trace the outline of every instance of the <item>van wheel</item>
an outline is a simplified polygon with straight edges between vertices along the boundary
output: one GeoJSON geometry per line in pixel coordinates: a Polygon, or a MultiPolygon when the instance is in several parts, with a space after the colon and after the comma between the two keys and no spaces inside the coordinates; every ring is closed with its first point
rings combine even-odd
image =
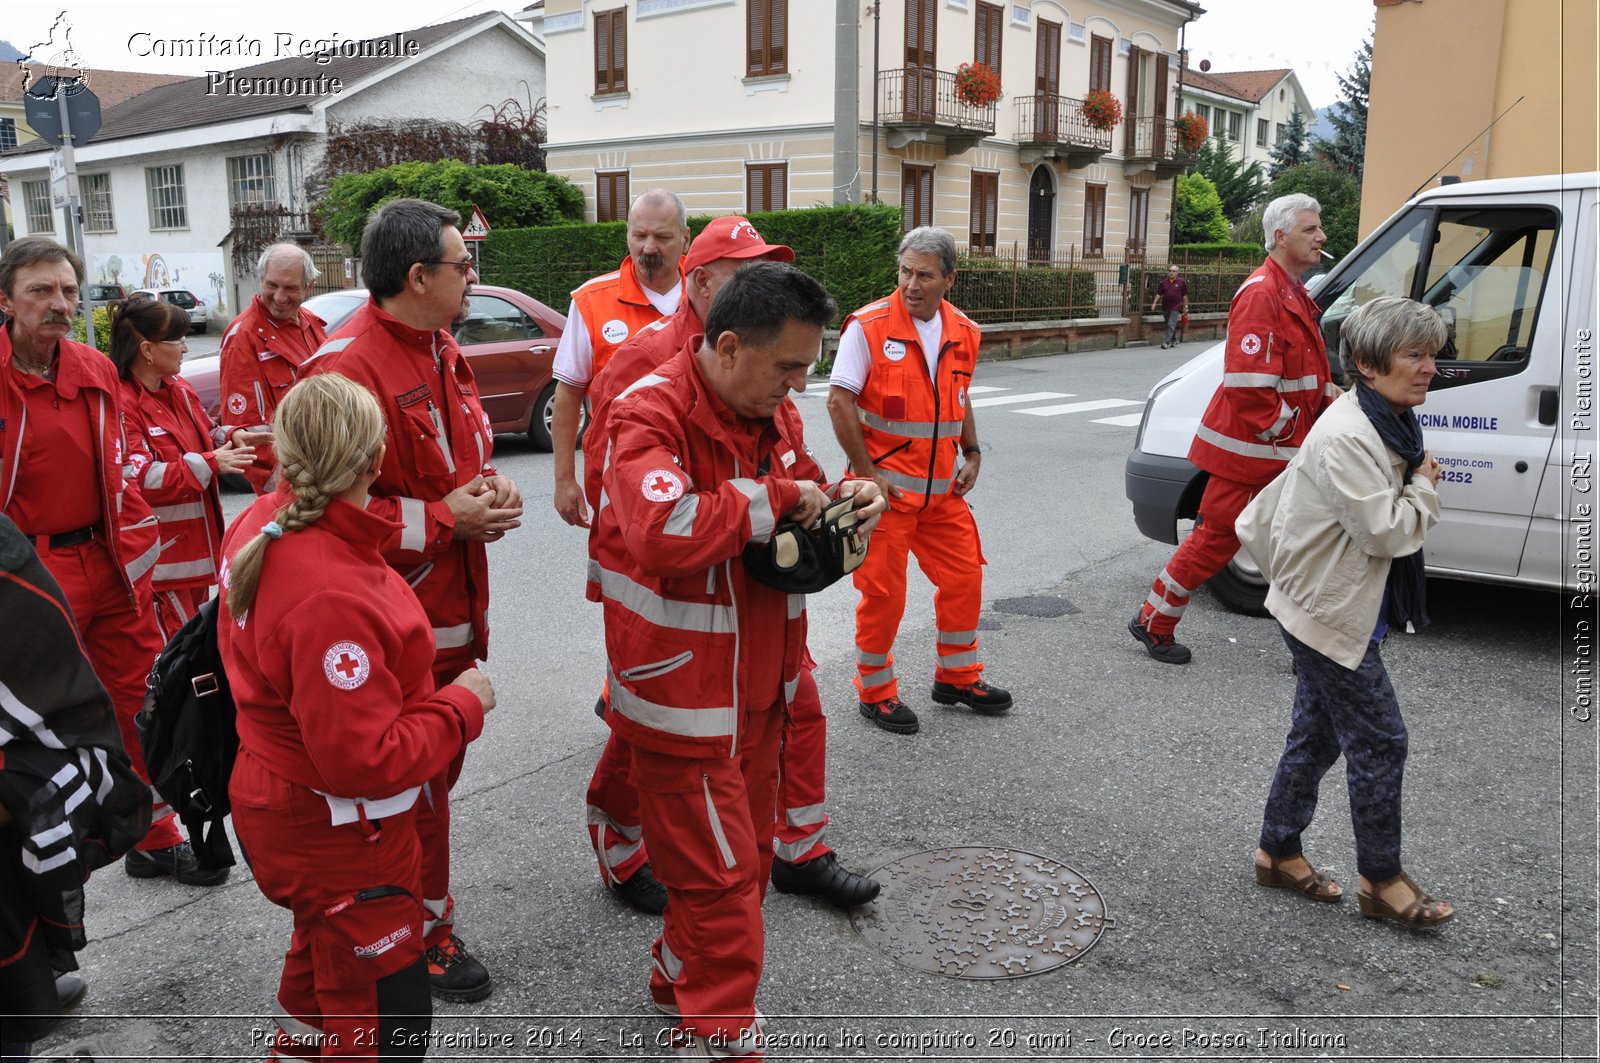
{"type": "Polygon", "coordinates": [[[1224,569],[1210,579],[1206,584],[1216,598],[1231,611],[1252,616],[1269,616],[1264,603],[1269,584],[1247,552],[1241,550],[1224,569]]]}

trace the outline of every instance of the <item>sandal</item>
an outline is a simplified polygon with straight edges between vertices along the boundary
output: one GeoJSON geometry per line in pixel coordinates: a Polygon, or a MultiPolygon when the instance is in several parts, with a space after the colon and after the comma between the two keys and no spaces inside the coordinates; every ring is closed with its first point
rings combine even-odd
{"type": "Polygon", "coordinates": [[[1441,906],[1448,903],[1435,898],[1421,889],[1408,875],[1403,872],[1393,879],[1373,884],[1377,889],[1399,880],[1404,880],[1414,893],[1412,901],[1403,910],[1395,908],[1378,896],[1358,890],[1358,898],[1361,914],[1367,918],[1392,921],[1414,930],[1438,927],[1452,919],[1456,913],[1453,908],[1447,912],[1441,912],[1441,906]]]}
{"type": "Polygon", "coordinates": [[[1312,900],[1327,903],[1338,903],[1342,901],[1343,893],[1338,884],[1331,876],[1313,869],[1305,876],[1298,879],[1282,868],[1280,858],[1269,856],[1269,864],[1265,866],[1258,863],[1254,864],[1256,880],[1262,886],[1292,890],[1312,900]]]}

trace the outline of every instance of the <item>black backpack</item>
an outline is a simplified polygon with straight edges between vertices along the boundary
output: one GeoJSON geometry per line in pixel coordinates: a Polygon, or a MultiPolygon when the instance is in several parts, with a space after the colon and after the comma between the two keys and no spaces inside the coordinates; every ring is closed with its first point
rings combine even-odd
{"type": "Polygon", "coordinates": [[[239,743],[235,722],[235,705],[219,653],[217,637],[218,598],[207,600],[165,646],[149,676],[144,704],[135,723],[152,784],[177,814],[189,836],[198,864],[209,871],[237,863],[223,822],[231,809],[228,786],[239,743]]]}

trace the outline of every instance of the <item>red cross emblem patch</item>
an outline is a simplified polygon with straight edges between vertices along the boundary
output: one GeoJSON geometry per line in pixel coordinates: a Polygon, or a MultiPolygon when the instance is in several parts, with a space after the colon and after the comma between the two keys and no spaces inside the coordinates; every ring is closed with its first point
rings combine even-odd
{"type": "Polygon", "coordinates": [[[229,395],[226,403],[226,407],[229,413],[235,415],[241,415],[246,411],[247,405],[247,401],[244,395],[236,392],[229,395]]]}
{"type": "Polygon", "coordinates": [[[649,471],[642,480],[642,491],[646,499],[655,502],[669,502],[677,499],[683,495],[685,489],[683,481],[677,472],[667,467],[649,471]]]}
{"type": "Polygon", "coordinates": [[[1240,342],[1240,348],[1243,353],[1249,356],[1253,356],[1261,350],[1262,345],[1259,338],[1256,334],[1252,333],[1244,336],[1240,342]]]}
{"type": "Polygon", "coordinates": [[[370,674],[370,664],[366,651],[355,642],[343,641],[335,644],[326,651],[323,660],[324,672],[330,683],[336,687],[347,690],[357,688],[365,682],[370,674]]]}

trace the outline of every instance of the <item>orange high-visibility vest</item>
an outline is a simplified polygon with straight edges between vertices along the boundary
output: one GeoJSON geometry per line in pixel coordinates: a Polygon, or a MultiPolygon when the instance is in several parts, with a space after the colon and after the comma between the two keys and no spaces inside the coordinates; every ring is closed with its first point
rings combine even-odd
{"type": "Polygon", "coordinates": [[[625,258],[617,271],[593,278],[571,293],[573,303],[577,308],[588,331],[593,355],[590,382],[597,377],[616,349],[646,326],[663,316],[651,303],[636,278],[632,257],[625,258]]]}

